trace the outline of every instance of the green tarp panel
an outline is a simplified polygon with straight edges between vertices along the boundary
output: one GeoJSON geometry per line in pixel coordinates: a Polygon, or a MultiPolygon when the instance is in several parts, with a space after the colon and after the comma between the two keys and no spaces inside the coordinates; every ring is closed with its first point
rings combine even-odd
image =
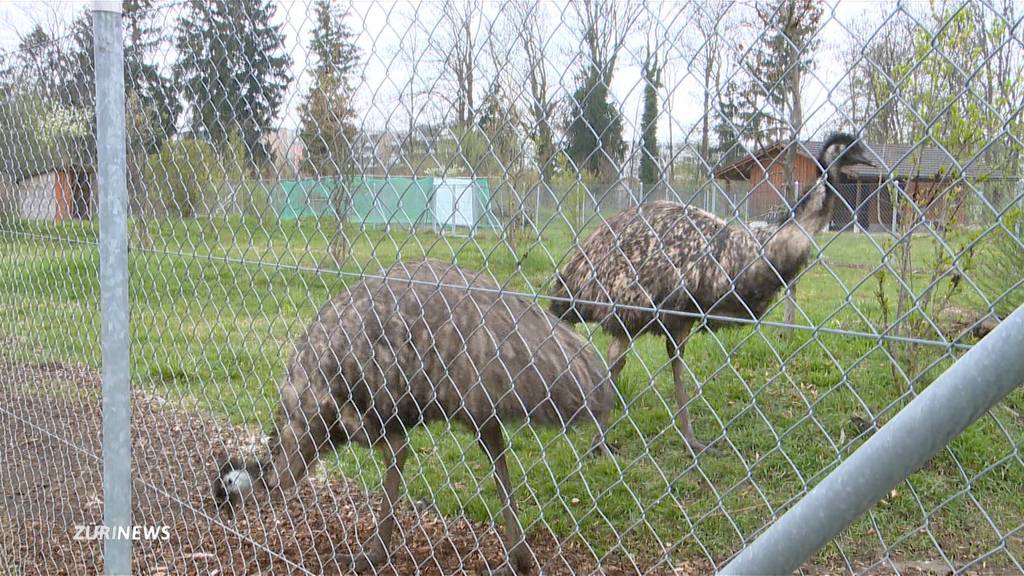
{"type": "MultiPolygon", "coordinates": [[[[340,178],[329,178],[278,181],[276,198],[281,198],[278,210],[279,219],[288,220],[307,217],[331,216],[334,210],[332,199],[334,192],[344,193],[346,188],[352,195],[349,211],[349,221],[358,224],[383,225],[434,225],[433,208],[435,185],[442,185],[442,179],[401,177],[379,178],[372,177],[340,178]]],[[[486,179],[475,179],[473,183],[475,191],[473,218],[475,227],[497,228],[499,223],[490,208],[491,198],[489,183],[486,179]]]]}
{"type": "Polygon", "coordinates": [[[283,199],[278,211],[279,218],[283,220],[290,220],[303,217],[316,217],[333,214],[331,199],[333,191],[340,183],[339,179],[331,178],[324,178],[320,179],[290,180],[280,180],[277,185],[279,191],[278,196],[283,199]]]}
{"type": "Polygon", "coordinates": [[[363,224],[398,224],[405,225],[428,224],[432,221],[431,214],[432,178],[415,178],[393,177],[391,178],[357,178],[353,191],[350,218],[351,222],[363,224]]]}

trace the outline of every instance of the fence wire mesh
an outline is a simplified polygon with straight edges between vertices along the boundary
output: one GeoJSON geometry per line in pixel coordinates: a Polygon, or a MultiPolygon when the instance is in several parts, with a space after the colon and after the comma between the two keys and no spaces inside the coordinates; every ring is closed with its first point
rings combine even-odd
{"type": "MultiPolygon", "coordinates": [[[[133,566],[138,573],[386,573],[705,574],[720,568],[1024,300],[1021,163],[1024,68],[1020,6],[1011,0],[855,3],[773,0],[754,2],[327,2],[130,0],[123,3],[133,456],[133,566]]],[[[13,574],[94,573],[103,569],[102,532],[99,244],[93,23],[82,6],[54,3],[0,6],[12,33],[0,43],[0,569],[13,574]]],[[[1017,390],[805,565],[803,573],[1024,573],[1023,398],[1017,390]]]]}

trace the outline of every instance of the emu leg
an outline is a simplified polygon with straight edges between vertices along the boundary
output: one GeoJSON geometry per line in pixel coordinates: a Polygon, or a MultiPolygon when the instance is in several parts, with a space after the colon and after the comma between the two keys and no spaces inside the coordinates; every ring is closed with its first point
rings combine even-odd
{"type": "Polygon", "coordinates": [[[517,516],[505,455],[505,445],[500,424],[493,422],[480,429],[479,443],[493,463],[498,494],[502,502],[505,527],[505,538],[507,553],[506,565],[496,570],[489,571],[485,569],[480,573],[493,576],[520,575],[529,573],[533,563],[530,551],[525,541],[517,516]]]}
{"type": "Polygon", "coordinates": [[[677,406],[676,418],[684,436],[685,441],[695,453],[709,452],[717,455],[718,451],[697,439],[694,434],[691,421],[688,412],[689,396],[686,389],[686,375],[682,360],[685,348],[685,341],[690,332],[693,323],[687,323],[682,329],[666,336],[666,347],[668,355],[671,360],[677,406]]]}
{"type": "Polygon", "coordinates": [[[589,454],[596,456],[613,456],[617,451],[617,446],[607,442],[607,415],[596,420],[598,430],[593,438],[589,454]]]}
{"type": "Polygon", "coordinates": [[[615,335],[609,345],[608,354],[608,359],[610,366],[611,380],[617,386],[620,374],[626,362],[626,356],[631,344],[630,339],[624,335],[615,335]]]}
{"type": "Polygon", "coordinates": [[[386,437],[386,441],[377,445],[389,464],[384,481],[384,494],[381,513],[377,523],[376,538],[368,547],[368,551],[354,555],[337,556],[339,563],[350,567],[356,571],[363,571],[378,565],[386,560],[390,554],[390,542],[396,521],[395,511],[401,479],[401,471],[407,455],[407,438],[403,435],[394,434],[386,437]]]}
{"type": "MultiPolygon", "coordinates": [[[[615,335],[610,343],[608,351],[608,361],[610,365],[610,375],[613,385],[618,386],[620,374],[626,362],[627,354],[631,344],[630,339],[624,335],[615,335]]],[[[591,454],[606,456],[613,455],[617,450],[616,446],[608,443],[606,437],[606,425],[605,421],[599,421],[597,433],[592,441],[591,454]]]]}

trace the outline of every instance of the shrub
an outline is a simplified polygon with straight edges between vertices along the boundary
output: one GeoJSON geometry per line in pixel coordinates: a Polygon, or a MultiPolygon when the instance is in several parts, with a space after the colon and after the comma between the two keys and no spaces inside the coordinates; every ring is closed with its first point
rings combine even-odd
{"type": "Polygon", "coordinates": [[[224,180],[224,172],[214,148],[206,142],[190,139],[176,141],[166,141],[158,152],[147,157],[143,172],[143,179],[151,208],[161,214],[169,214],[187,218],[195,215],[198,208],[202,205],[206,192],[216,190],[224,180]]]}
{"type": "Polygon", "coordinates": [[[983,257],[978,259],[978,278],[980,286],[993,306],[993,311],[1001,318],[1005,318],[1024,302],[1024,286],[1021,282],[1024,277],[1024,222],[1024,213],[1020,208],[1009,211],[1002,220],[1005,228],[999,227],[989,232],[989,237],[983,248],[983,257]]]}

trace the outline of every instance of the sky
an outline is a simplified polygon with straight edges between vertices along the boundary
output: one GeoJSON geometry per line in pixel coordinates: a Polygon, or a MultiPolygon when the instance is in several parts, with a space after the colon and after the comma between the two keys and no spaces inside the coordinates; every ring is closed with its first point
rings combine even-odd
{"type": "MultiPolygon", "coordinates": [[[[411,82],[423,89],[438,75],[433,64],[422,61],[413,67],[408,53],[422,47],[425,40],[435,30],[440,7],[435,1],[415,5],[403,2],[356,0],[351,5],[349,24],[357,34],[356,42],[365,56],[362,77],[357,86],[356,104],[365,129],[380,129],[390,123],[406,126],[410,107],[397,97],[411,82]],[[405,50],[395,49],[400,42],[405,50]]],[[[839,88],[844,72],[837,56],[847,37],[844,25],[873,16],[881,4],[873,0],[834,0],[827,2],[813,73],[805,79],[803,101],[806,123],[805,136],[820,136],[824,129],[833,124],[844,103],[839,88]]],[[[701,93],[698,67],[680,44],[669,45],[659,132],[660,141],[697,140],[696,133],[690,131],[701,116],[701,93]]],[[[277,123],[293,129],[299,125],[298,109],[309,86],[307,46],[313,25],[309,1],[278,1],[276,18],[285,36],[285,47],[292,58],[293,85],[289,89],[277,123]]],[[[86,1],[50,0],[0,0],[0,50],[9,50],[38,22],[51,29],[64,26],[93,3],[86,1]]],[[[611,86],[611,94],[621,104],[627,140],[636,140],[642,105],[641,53],[649,28],[635,32],[620,59],[611,86]]],[[[552,59],[549,73],[560,95],[571,93],[574,70],[570,63],[575,43],[563,15],[565,4],[551,2],[544,6],[552,59]]],[[[427,102],[417,102],[414,115],[428,120],[440,113],[435,98],[427,102]]],[[[679,18],[673,21],[657,19],[653,25],[676,34],[691,24],[679,18]]],[[[165,10],[164,29],[172,35],[175,10],[165,10]]],[[[735,45],[743,35],[743,30],[727,30],[724,39],[735,45]]],[[[652,5],[667,15],[673,7],[672,3],[652,5]]],[[[494,13],[496,4],[489,4],[484,13],[494,13]]],[[[174,59],[169,52],[163,58],[174,59]]]]}

